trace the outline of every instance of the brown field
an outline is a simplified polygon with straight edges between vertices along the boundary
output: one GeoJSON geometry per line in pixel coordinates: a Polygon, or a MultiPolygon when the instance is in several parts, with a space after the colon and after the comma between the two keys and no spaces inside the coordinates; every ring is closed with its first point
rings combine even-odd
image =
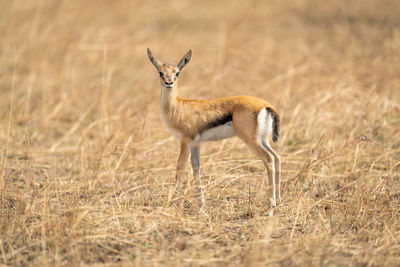
{"type": "Polygon", "coordinates": [[[93,1],[41,1],[0,1],[0,135],[1,154],[0,183],[0,265],[191,265],[374,266],[400,265],[400,5],[397,1],[313,1],[303,0],[281,1],[93,1]],[[158,75],[146,56],[147,46],[161,59],[177,62],[190,47],[193,51],[192,60],[182,73],[179,84],[181,97],[206,98],[246,94],[264,98],[276,107],[281,117],[281,139],[273,146],[282,158],[282,200],[273,217],[269,217],[266,173],[262,164],[239,139],[233,138],[217,143],[206,143],[202,148],[202,175],[207,205],[200,210],[196,182],[187,166],[183,194],[177,196],[181,204],[166,206],[169,191],[174,183],[174,171],[179,145],[162,124],[159,105],[160,91],[158,75]]]}

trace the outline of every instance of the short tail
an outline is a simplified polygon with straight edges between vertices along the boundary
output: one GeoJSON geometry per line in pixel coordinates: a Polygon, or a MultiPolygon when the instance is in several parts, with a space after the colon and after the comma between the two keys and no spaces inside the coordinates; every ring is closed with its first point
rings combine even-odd
{"type": "Polygon", "coordinates": [[[272,140],[275,142],[277,142],[279,138],[279,134],[280,120],[279,116],[277,112],[271,108],[266,108],[266,109],[271,115],[273,119],[273,135],[272,140]]]}

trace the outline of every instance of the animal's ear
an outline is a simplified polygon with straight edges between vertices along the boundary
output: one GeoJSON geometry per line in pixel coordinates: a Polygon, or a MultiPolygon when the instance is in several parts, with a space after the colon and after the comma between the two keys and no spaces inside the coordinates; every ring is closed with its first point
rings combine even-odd
{"type": "Polygon", "coordinates": [[[189,62],[191,60],[192,52],[190,49],[185,55],[179,62],[177,66],[178,66],[179,70],[182,70],[189,62]]]}
{"type": "Polygon", "coordinates": [[[158,59],[154,57],[150,49],[148,47],[147,49],[147,53],[148,57],[151,62],[157,69],[158,71],[159,69],[162,64],[162,62],[158,60],[158,59]]]}

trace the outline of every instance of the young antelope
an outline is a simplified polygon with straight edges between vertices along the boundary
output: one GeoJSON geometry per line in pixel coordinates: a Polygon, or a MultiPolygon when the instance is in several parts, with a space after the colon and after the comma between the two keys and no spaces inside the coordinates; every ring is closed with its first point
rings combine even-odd
{"type": "Polygon", "coordinates": [[[177,65],[170,63],[163,63],[154,56],[151,51],[147,49],[148,57],[159,73],[161,85],[161,106],[162,118],[170,133],[180,140],[180,152],[176,169],[176,182],[175,191],[179,191],[182,174],[190,153],[193,173],[199,184],[200,199],[203,205],[205,201],[200,178],[200,147],[203,142],[210,141],[215,141],[237,136],[261,159],[267,170],[270,187],[270,195],[273,208],[281,200],[280,188],[280,173],[281,165],[279,156],[272,148],[269,141],[271,137],[274,142],[278,141],[280,118],[274,107],[264,100],[256,97],[248,96],[236,96],[205,100],[184,99],[178,96],[177,83],[178,76],[191,59],[193,51],[189,50],[177,65]]]}

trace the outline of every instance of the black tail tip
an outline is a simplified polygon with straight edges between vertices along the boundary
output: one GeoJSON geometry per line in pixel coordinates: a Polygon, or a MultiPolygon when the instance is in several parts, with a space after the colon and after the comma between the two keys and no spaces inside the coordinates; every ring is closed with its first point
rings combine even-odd
{"type": "Polygon", "coordinates": [[[275,111],[271,108],[267,108],[267,111],[272,115],[273,121],[273,136],[272,138],[273,142],[277,142],[279,138],[279,134],[280,120],[279,116],[276,111],[275,111]]]}

